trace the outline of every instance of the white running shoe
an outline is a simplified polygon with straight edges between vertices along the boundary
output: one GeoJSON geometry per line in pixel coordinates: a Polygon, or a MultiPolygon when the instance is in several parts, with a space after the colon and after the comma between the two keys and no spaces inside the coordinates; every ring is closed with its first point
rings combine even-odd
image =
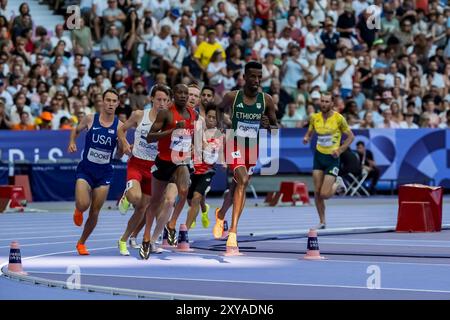
{"type": "Polygon", "coordinates": [[[321,223],[315,227],[315,230],[321,230],[326,229],[326,225],[325,223],[321,223]]]}
{"type": "Polygon", "coordinates": [[[163,252],[163,249],[159,248],[156,244],[156,243],[151,242],[150,244],[151,248],[151,253],[154,253],[159,254],[163,252]]]}
{"type": "Polygon", "coordinates": [[[337,176],[336,181],[337,184],[338,182],[338,188],[337,186],[336,193],[339,195],[344,195],[347,191],[347,186],[346,186],[344,181],[341,176],[337,176]]]}
{"type": "Polygon", "coordinates": [[[130,247],[134,248],[135,249],[140,249],[141,245],[137,243],[136,238],[130,237],[129,242],[130,247]]]}

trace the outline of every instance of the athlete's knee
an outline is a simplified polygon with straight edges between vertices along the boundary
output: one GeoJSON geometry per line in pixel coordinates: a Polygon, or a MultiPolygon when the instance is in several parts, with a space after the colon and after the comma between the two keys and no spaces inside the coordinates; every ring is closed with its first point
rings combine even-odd
{"type": "Polygon", "coordinates": [[[241,175],[236,175],[236,181],[238,186],[242,186],[247,187],[249,183],[249,176],[247,174],[243,174],[241,175]]]}
{"type": "Polygon", "coordinates": [[[134,205],[137,205],[141,200],[142,195],[140,191],[135,189],[131,189],[127,191],[126,196],[128,201],[134,205]]]}
{"type": "Polygon", "coordinates": [[[191,200],[192,205],[200,205],[201,202],[203,197],[202,196],[201,194],[194,194],[193,198],[191,200]]]}
{"type": "Polygon", "coordinates": [[[89,208],[90,204],[90,200],[88,199],[77,199],[76,202],[76,207],[79,211],[83,212],[87,210],[89,208]]]}
{"type": "Polygon", "coordinates": [[[181,198],[187,198],[188,192],[188,187],[186,186],[182,186],[178,188],[178,196],[181,198]]]}
{"type": "Polygon", "coordinates": [[[326,200],[332,197],[332,196],[331,192],[326,191],[322,190],[321,189],[320,196],[321,198],[325,200],[326,200]]]}

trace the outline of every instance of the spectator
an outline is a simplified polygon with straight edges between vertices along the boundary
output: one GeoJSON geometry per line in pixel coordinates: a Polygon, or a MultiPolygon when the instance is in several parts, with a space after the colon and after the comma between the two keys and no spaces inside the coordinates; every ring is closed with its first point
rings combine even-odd
{"type": "Polygon", "coordinates": [[[6,113],[5,108],[5,104],[2,99],[1,101],[0,99],[0,130],[6,130],[11,129],[12,125],[12,124],[9,117],[6,113]]]}
{"type": "Polygon", "coordinates": [[[322,42],[324,45],[322,52],[325,56],[325,62],[328,69],[333,72],[336,61],[336,53],[338,49],[340,38],[339,34],[334,31],[334,24],[330,21],[325,23],[325,27],[320,37],[322,42]]]}
{"type": "Polygon", "coordinates": [[[19,131],[30,130],[35,130],[36,128],[34,124],[30,121],[30,114],[27,112],[24,111],[20,112],[20,122],[13,125],[12,124],[11,130],[19,131]]]}
{"type": "Polygon", "coordinates": [[[415,123],[413,122],[414,118],[414,114],[412,113],[407,113],[405,116],[405,120],[400,123],[400,128],[405,129],[417,129],[420,127],[415,123]]]}
{"type": "MultiPolygon", "coordinates": [[[[450,110],[447,110],[446,115],[446,119],[445,123],[444,121],[439,124],[439,128],[443,129],[447,129],[450,128],[450,110]]],[[[1,109],[1,104],[0,107],[1,109]]],[[[0,113],[1,115],[1,110],[0,113]]]]}
{"type": "Polygon", "coordinates": [[[293,46],[291,49],[291,54],[286,63],[284,64],[282,85],[284,89],[288,94],[292,96],[297,86],[298,81],[305,78],[306,76],[305,74],[309,72],[309,65],[307,60],[301,58],[300,53],[300,48],[297,46],[293,46]]]}
{"type": "Polygon", "coordinates": [[[299,128],[303,127],[303,120],[301,116],[295,111],[297,111],[297,107],[296,103],[292,102],[288,104],[286,112],[282,118],[281,119],[281,123],[282,127],[287,128],[299,128]]]}
{"type": "Polygon", "coordinates": [[[356,65],[357,61],[354,59],[352,51],[348,50],[346,53],[345,57],[337,59],[335,68],[336,76],[340,78],[341,84],[341,88],[340,92],[341,96],[345,99],[350,96],[353,89],[353,78],[356,71],[356,65]]]}
{"type": "Polygon", "coordinates": [[[373,113],[372,111],[368,111],[366,112],[365,112],[364,116],[361,122],[360,123],[360,128],[363,129],[371,129],[376,128],[376,126],[373,120],[373,113]]]}
{"type": "Polygon", "coordinates": [[[369,150],[366,149],[364,142],[360,141],[356,144],[357,148],[357,152],[359,156],[363,170],[368,171],[367,181],[371,180],[370,181],[369,193],[373,195],[376,193],[376,186],[378,182],[380,176],[380,172],[374,160],[373,153],[369,150]]]}
{"type": "Polygon", "coordinates": [[[102,67],[108,70],[114,67],[117,60],[120,60],[122,52],[122,47],[119,39],[117,36],[117,28],[113,23],[108,29],[108,33],[102,39],[101,45],[102,51],[102,67]]]}
{"type": "Polygon", "coordinates": [[[225,51],[220,44],[216,39],[216,32],[213,28],[208,31],[208,36],[207,41],[203,41],[199,46],[194,54],[194,59],[202,71],[205,73],[208,66],[211,58],[216,50],[220,50],[223,59],[226,59],[225,51]]]}
{"type": "Polygon", "coordinates": [[[383,118],[383,122],[382,122],[378,124],[378,128],[385,128],[396,129],[400,127],[399,124],[398,124],[392,120],[392,112],[389,107],[382,112],[383,118]]]}

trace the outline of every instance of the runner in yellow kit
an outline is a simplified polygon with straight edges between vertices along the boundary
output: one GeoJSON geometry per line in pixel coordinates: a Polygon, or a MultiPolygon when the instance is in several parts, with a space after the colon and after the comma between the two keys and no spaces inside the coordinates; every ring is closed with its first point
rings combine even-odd
{"type": "Polygon", "coordinates": [[[313,114],[310,121],[309,128],[303,139],[304,144],[309,143],[314,131],[318,136],[316,150],[314,156],[313,177],[315,200],[316,207],[320,218],[320,223],[316,229],[326,229],[325,210],[325,200],[331,198],[336,192],[341,193],[345,193],[346,187],[342,178],[338,176],[339,172],[339,157],[350,145],[355,138],[344,117],[333,109],[334,104],[330,93],[322,93],[321,100],[320,112],[313,114]],[[347,135],[345,140],[341,146],[341,139],[342,134],[347,135]]]}

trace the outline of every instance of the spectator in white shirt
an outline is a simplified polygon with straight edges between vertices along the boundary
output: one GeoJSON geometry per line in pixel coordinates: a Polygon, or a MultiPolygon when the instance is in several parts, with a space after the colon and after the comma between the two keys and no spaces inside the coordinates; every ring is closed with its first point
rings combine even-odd
{"type": "Polygon", "coordinates": [[[400,128],[399,124],[398,124],[392,120],[392,112],[390,108],[389,108],[383,111],[383,118],[384,118],[383,122],[378,125],[378,128],[386,128],[395,129],[400,128]]]}
{"type": "Polygon", "coordinates": [[[351,50],[347,50],[346,56],[343,58],[338,58],[335,67],[336,77],[340,79],[341,85],[341,95],[344,99],[348,97],[351,93],[353,89],[353,79],[356,69],[357,60],[353,57],[353,53],[351,50]]]}
{"type": "Polygon", "coordinates": [[[177,78],[182,70],[182,65],[184,58],[186,54],[186,48],[178,43],[179,41],[179,35],[176,31],[172,33],[171,37],[172,39],[172,44],[166,49],[166,53],[164,56],[165,63],[168,69],[167,74],[169,82],[172,88],[176,84],[177,78]]]}
{"type": "Polygon", "coordinates": [[[179,9],[175,8],[170,11],[169,15],[160,21],[160,27],[165,26],[167,26],[166,25],[170,27],[172,31],[177,31],[180,29],[181,15],[179,9]]]}
{"type": "Polygon", "coordinates": [[[163,19],[167,11],[169,11],[171,8],[169,0],[150,0],[148,4],[148,8],[150,8],[152,12],[154,17],[159,21],[163,19]]]}
{"type": "Polygon", "coordinates": [[[64,26],[61,24],[57,24],[55,28],[55,35],[50,39],[52,47],[53,48],[54,48],[58,45],[59,41],[63,40],[64,41],[66,45],[65,50],[71,52],[73,48],[72,42],[70,38],[66,36],[62,35],[64,34],[64,26]]]}
{"type": "Polygon", "coordinates": [[[312,20],[310,24],[307,26],[308,30],[305,41],[306,53],[305,55],[310,64],[312,64],[315,62],[318,55],[325,47],[320,38],[320,35],[318,31],[319,24],[316,20],[312,20]]]}
{"type": "Polygon", "coordinates": [[[420,127],[415,123],[413,122],[414,118],[414,114],[413,113],[409,113],[405,115],[405,119],[400,124],[400,128],[403,129],[417,129],[420,127]]]}

